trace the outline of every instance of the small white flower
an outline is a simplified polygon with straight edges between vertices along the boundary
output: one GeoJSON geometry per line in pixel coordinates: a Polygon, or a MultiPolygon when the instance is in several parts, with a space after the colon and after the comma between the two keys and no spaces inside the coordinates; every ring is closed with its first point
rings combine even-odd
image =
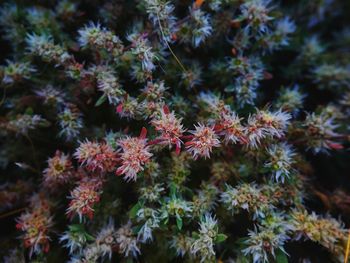
{"type": "Polygon", "coordinates": [[[102,256],[107,256],[110,260],[112,256],[112,251],[113,247],[116,243],[116,233],[113,220],[110,219],[109,223],[101,229],[99,233],[97,234],[96,241],[97,246],[99,246],[102,256]]]}
{"type": "Polygon", "coordinates": [[[144,223],[138,233],[138,238],[142,243],[146,243],[148,241],[152,241],[153,237],[152,233],[153,229],[158,228],[159,226],[160,219],[159,218],[159,213],[158,211],[151,208],[143,208],[137,211],[137,220],[139,221],[143,221],[144,223]]]}
{"type": "Polygon", "coordinates": [[[269,229],[260,227],[259,230],[255,227],[254,231],[249,231],[248,235],[249,237],[245,243],[248,247],[241,251],[246,255],[252,255],[253,259],[253,263],[262,263],[269,262],[269,256],[272,255],[275,259],[275,250],[279,249],[286,254],[287,254],[284,249],[283,246],[289,238],[285,233],[276,233],[269,229]]]}
{"type": "Polygon", "coordinates": [[[284,183],[285,178],[290,176],[291,172],[293,172],[292,164],[295,163],[293,159],[295,155],[294,151],[293,151],[291,146],[285,143],[281,143],[279,144],[275,144],[270,146],[267,150],[269,157],[268,161],[264,164],[265,167],[271,169],[274,175],[274,177],[277,182],[280,181],[284,183]]]}
{"type": "Polygon", "coordinates": [[[209,214],[205,214],[205,215],[201,221],[200,224],[199,234],[199,238],[194,241],[191,247],[191,253],[194,255],[199,255],[200,257],[200,262],[204,262],[208,259],[215,257],[214,245],[214,241],[218,233],[217,230],[217,220],[209,214]]]}
{"type": "Polygon", "coordinates": [[[131,223],[129,220],[129,222],[118,229],[116,233],[116,240],[119,246],[120,252],[123,253],[125,257],[128,257],[130,253],[133,257],[137,257],[137,255],[141,253],[137,245],[137,239],[133,234],[131,227],[131,223]]]}
{"type": "Polygon", "coordinates": [[[212,33],[211,19],[209,15],[204,13],[201,9],[193,8],[191,9],[190,10],[191,18],[193,22],[193,27],[191,27],[192,33],[192,43],[194,47],[197,47],[207,39],[212,33]]]}
{"type": "Polygon", "coordinates": [[[329,117],[326,113],[322,112],[322,113],[318,115],[314,113],[308,114],[303,125],[306,129],[306,134],[308,138],[306,143],[310,149],[312,149],[314,153],[318,153],[323,152],[327,153],[332,147],[332,137],[339,135],[334,130],[339,126],[334,123],[334,117],[329,117]]]}

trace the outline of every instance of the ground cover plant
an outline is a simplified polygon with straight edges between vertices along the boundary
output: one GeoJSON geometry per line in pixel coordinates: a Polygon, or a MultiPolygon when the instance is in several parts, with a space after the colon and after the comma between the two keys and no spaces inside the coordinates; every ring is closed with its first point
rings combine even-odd
{"type": "Polygon", "coordinates": [[[21,1],[2,1],[0,8],[0,100],[0,185],[1,257],[4,262],[202,262],[254,263],[261,262],[349,262],[350,186],[349,181],[350,53],[349,1],[336,0],[299,1],[247,0],[105,0],[21,1]]]}

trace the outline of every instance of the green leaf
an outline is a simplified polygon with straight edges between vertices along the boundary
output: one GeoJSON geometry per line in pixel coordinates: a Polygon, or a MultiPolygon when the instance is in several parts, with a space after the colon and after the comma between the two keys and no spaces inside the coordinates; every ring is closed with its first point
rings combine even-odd
{"type": "Polygon", "coordinates": [[[286,254],[280,249],[279,249],[276,254],[276,263],[288,263],[288,258],[286,254]]]}
{"type": "Polygon", "coordinates": [[[183,221],[181,217],[176,217],[176,221],[178,229],[181,230],[183,225],[183,221]]]}
{"type": "Polygon", "coordinates": [[[227,235],[223,234],[218,234],[216,237],[216,238],[215,242],[218,243],[220,243],[226,240],[227,239],[227,235]]]}
{"type": "Polygon", "coordinates": [[[177,188],[175,184],[173,183],[171,183],[170,188],[170,195],[171,197],[175,197],[176,196],[177,188]]]}
{"type": "Polygon", "coordinates": [[[186,195],[193,197],[194,193],[193,190],[188,187],[182,186],[182,187],[181,189],[183,194],[186,195]]]}
{"type": "Polygon", "coordinates": [[[194,239],[198,239],[199,238],[199,234],[197,232],[193,231],[192,232],[192,236],[194,239]]]}
{"type": "Polygon", "coordinates": [[[166,217],[163,222],[163,225],[167,225],[169,221],[169,217],[166,217]]]}
{"type": "Polygon", "coordinates": [[[141,229],[142,227],[142,225],[138,225],[132,228],[132,230],[133,234],[137,235],[141,229]]]}
{"type": "Polygon", "coordinates": [[[105,94],[103,95],[99,98],[95,104],[95,107],[97,107],[104,103],[106,101],[107,97],[105,94]]]}
{"type": "Polygon", "coordinates": [[[34,113],[34,111],[32,107],[27,107],[25,111],[25,114],[28,115],[33,115],[34,113]]]}
{"type": "Polygon", "coordinates": [[[88,241],[94,241],[95,239],[93,236],[87,233],[86,232],[85,236],[88,241]]]}
{"type": "Polygon", "coordinates": [[[135,218],[137,214],[137,213],[141,208],[142,207],[140,203],[141,202],[139,202],[135,204],[131,209],[129,213],[129,214],[131,218],[135,218]]]}
{"type": "Polygon", "coordinates": [[[84,226],[85,225],[79,224],[72,224],[74,225],[69,225],[68,227],[70,231],[75,232],[83,232],[85,231],[84,226]]]}

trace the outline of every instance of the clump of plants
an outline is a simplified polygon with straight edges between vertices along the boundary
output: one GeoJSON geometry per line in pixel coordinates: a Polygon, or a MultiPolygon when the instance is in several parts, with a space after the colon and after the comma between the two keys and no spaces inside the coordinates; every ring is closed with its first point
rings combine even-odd
{"type": "Polygon", "coordinates": [[[68,0],[60,1],[18,1],[3,2],[0,7],[1,46],[0,87],[1,184],[0,188],[1,252],[4,262],[70,262],[74,263],[123,262],[347,262],[350,245],[346,225],[350,216],[348,179],[343,176],[348,170],[350,103],[350,36],[348,11],[350,4],[346,1],[198,0],[167,1],[163,0],[97,1],[68,0]],[[325,165],[328,177],[320,176],[325,165]]]}

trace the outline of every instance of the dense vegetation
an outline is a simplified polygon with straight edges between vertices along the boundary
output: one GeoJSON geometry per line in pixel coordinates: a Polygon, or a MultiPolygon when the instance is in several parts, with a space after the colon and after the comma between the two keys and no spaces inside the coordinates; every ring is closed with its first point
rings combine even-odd
{"type": "Polygon", "coordinates": [[[0,185],[1,256],[5,262],[233,262],[347,262],[350,207],[349,182],[350,52],[349,1],[336,0],[298,1],[248,0],[168,0],[105,0],[21,1],[3,1],[0,7],[1,52],[0,57],[0,166],[1,170],[0,185]]]}

